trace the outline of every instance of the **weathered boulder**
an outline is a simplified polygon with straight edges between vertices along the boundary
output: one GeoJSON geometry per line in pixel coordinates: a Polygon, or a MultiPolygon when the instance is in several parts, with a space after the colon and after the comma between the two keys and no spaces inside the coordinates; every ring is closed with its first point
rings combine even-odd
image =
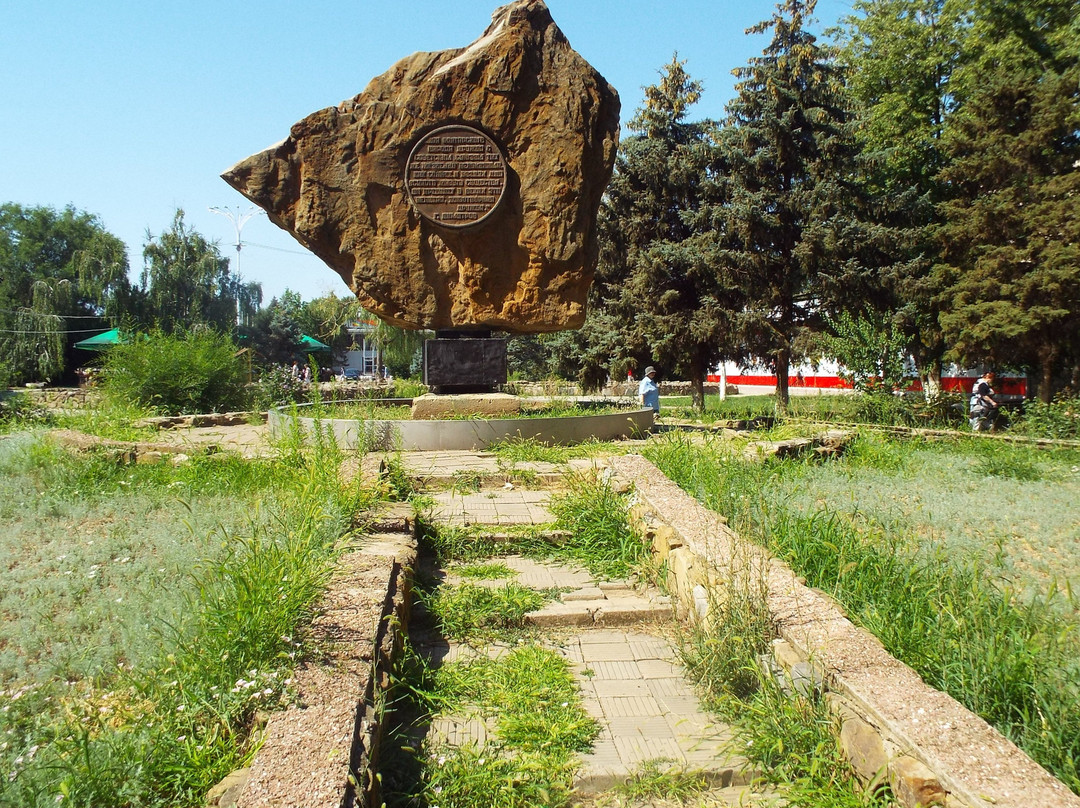
{"type": "Polygon", "coordinates": [[[613,166],[617,147],[619,95],[569,44],[541,0],[519,0],[496,10],[488,30],[468,48],[417,54],[400,61],[351,100],[312,114],[293,126],[288,139],[235,165],[222,178],[269,213],[268,217],[320,257],[345,280],[365,308],[389,323],[410,328],[452,329],[478,326],[515,332],[542,332],[576,328],[582,323],[597,256],[596,214],[613,166]],[[492,188],[467,187],[438,201],[460,204],[461,213],[440,213],[425,187],[454,174],[492,178],[472,181],[492,188]],[[477,137],[477,150],[488,150],[492,168],[451,153],[446,143],[470,141],[470,137],[433,139],[432,132],[446,126],[468,127],[477,137]]]}

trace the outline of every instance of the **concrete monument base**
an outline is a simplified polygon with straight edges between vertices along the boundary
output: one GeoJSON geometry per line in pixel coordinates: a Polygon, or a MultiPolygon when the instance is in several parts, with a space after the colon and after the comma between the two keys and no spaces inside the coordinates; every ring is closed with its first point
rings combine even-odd
{"type": "Polygon", "coordinates": [[[446,395],[426,394],[414,399],[412,406],[412,419],[417,420],[441,419],[468,416],[487,417],[518,414],[521,409],[521,401],[517,396],[501,393],[486,393],[482,394],[466,394],[446,395]]]}

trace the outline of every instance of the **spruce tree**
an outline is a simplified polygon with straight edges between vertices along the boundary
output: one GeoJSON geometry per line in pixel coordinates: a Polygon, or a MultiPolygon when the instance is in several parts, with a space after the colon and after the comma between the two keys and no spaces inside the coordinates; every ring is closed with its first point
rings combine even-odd
{"type": "Polygon", "coordinates": [[[709,169],[713,158],[712,123],[686,121],[689,108],[699,99],[702,89],[676,57],[662,69],[660,82],[645,89],[645,102],[628,125],[635,134],[624,140],[600,215],[601,253],[588,320],[579,335],[584,359],[581,376],[597,382],[601,367],[620,375],[628,368],[651,362],[659,366],[664,377],[682,376],[690,381],[694,406],[704,409],[704,378],[711,367],[737,349],[736,325],[743,305],[742,292],[722,262],[716,234],[708,215],[709,169]]]}
{"type": "Polygon", "coordinates": [[[815,0],[783,0],[772,18],[749,29],[747,33],[772,32],[772,40],[762,55],[736,71],[738,96],[730,104],[722,135],[722,153],[726,177],[723,237],[727,240],[726,261],[735,267],[746,288],[751,325],[749,345],[756,355],[766,359],[777,376],[777,402],[781,412],[788,408],[788,376],[797,338],[803,330],[816,324],[829,296],[843,294],[845,275],[864,271],[857,253],[861,235],[852,211],[853,197],[857,195],[852,172],[856,151],[842,78],[832,50],[819,44],[805,26],[814,8],[815,0]]]}
{"type": "Polygon", "coordinates": [[[960,361],[1033,370],[1041,400],[1050,401],[1061,377],[1080,366],[1080,45],[1080,8],[1057,0],[1036,0],[1014,6],[977,2],[967,59],[955,85],[961,108],[950,119],[945,139],[951,161],[941,174],[951,192],[940,208],[945,221],[938,234],[943,251],[942,271],[951,282],[943,296],[949,310],[940,319],[960,361]]]}

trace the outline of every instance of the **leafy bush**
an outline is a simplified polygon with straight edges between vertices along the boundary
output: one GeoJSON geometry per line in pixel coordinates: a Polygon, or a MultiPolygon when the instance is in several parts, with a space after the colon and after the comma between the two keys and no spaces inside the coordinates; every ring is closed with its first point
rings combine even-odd
{"type": "Polygon", "coordinates": [[[201,328],[184,334],[166,334],[158,331],[112,347],[106,355],[102,386],[105,397],[126,403],[147,406],[163,414],[184,414],[244,409],[246,405],[245,368],[236,355],[236,346],[228,336],[201,328]]]}
{"type": "Polygon", "coordinates": [[[1059,439],[1080,439],[1080,397],[1067,395],[1056,397],[1049,405],[1039,401],[1025,402],[1023,414],[1015,418],[1012,425],[1013,431],[1026,435],[1059,439]]]}
{"type": "Polygon", "coordinates": [[[34,409],[28,396],[24,393],[0,390],[0,432],[5,431],[10,425],[24,420],[32,416],[34,409]]]}
{"type": "Polygon", "coordinates": [[[289,368],[279,365],[273,365],[263,369],[252,389],[252,406],[258,410],[267,410],[271,408],[306,401],[306,391],[302,380],[293,374],[289,368]]]}

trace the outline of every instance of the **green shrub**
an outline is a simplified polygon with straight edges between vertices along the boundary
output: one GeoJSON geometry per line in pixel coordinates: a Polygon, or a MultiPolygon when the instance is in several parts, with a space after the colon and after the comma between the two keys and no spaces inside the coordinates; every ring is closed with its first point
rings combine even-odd
{"type": "Polygon", "coordinates": [[[34,408],[28,396],[22,392],[0,390],[0,432],[6,431],[12,426],[28,419],[34,414],[34,408]]]}
{"type": "Polygon", "coordinates": [[[229,337],[207,329],[199,329],[183,334],[167,334],[155,332],[112,347],[106,355],[102,387],[106,397],[129,404],[148,406],[163,414],[182,414],[236,410],[246,407],[245,367],[236,355],[236,346],[229,337]]]}
{"type": "Polygon", "coordinates": [[[307,397],[303,381],[293,374],[290,368],[279,365],[273,365],[262,369],[252,388],[252,406],[260,411],[305,401],[307,397]]]}
{"type": "Polygon", "coordinates": [[[1064,395],[1056,397],[1049,405],[1039,401],[1025,402],[1023,414],[1015,418],[1012,425],[1013,432],[1036,437],[1060,439],[1080,439],[1080,397],[1064,395]]]}

